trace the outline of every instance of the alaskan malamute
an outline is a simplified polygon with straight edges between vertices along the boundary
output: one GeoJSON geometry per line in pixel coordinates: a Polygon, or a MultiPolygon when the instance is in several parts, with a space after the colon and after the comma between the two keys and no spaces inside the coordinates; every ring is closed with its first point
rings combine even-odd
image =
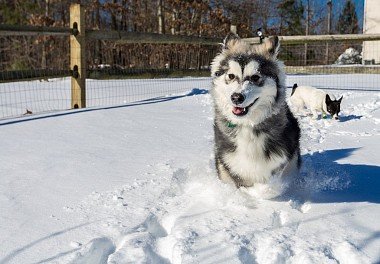
{"type": "MultiPolygon", "coordinates": [[[[278,37],[266,38],[262,44],[250,45],[242,40],[236,34],[230,34],[225,38],[221,53],[216,56],[211,64],[212,84],[211,94],[213,98],[215,114],[214,122],[215,144],[215,161],[219,178],[225,182],[232,182],[238,187],[246,187],[268,186],[274,182],[278,183],[297,173],[300,165],[300,153],[299,146],[300,130],[297,121],[290,111],[285,100],[285,76],[282,63],[276,59],[279,47],[278,37]]],[[[274,193],[275,197],[280,193],[274,193]]],[[[268,191],[265,187],[264,192],[268,191]]]]}

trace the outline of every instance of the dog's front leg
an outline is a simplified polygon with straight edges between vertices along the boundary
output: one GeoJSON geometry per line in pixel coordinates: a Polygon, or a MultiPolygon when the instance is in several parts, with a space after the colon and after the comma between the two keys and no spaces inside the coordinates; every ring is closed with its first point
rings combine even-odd
{"type": "Polygon", "coordinates": [[[318,119],[319,115],[316,109],[312,109],[313,120],[314,119],[318,119]]]}
{"type": "Polygon", "coordinates": [[[216,166],[218,173],[219,179],[223,182],[229,184],[235,185],[236,184],[235,182],[228,171],[226,169],[222,163],[221,163],[219,159],[216,159],[216,166]]]}

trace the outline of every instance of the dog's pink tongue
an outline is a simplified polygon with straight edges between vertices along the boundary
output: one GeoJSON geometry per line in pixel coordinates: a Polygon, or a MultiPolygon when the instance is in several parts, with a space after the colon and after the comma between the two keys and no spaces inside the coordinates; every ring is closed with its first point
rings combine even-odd
{"type": "Polygon", "coordinates": [[[244,110],[244,108],[238,107],[233,107],[232,112],[237,115],[241,114],[244,110]]]}

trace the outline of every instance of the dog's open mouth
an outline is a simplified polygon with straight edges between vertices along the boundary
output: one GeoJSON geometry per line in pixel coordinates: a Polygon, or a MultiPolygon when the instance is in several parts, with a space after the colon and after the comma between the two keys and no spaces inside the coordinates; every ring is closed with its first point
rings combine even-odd
{"type": "Polygon", "coordinates": [[[234,106],[232,110],[232,113],[237,116],[243,116],[247,114],[249,110],[250,107],[254,105],[253,104],[260,98],[256,98],[251,104],[245,107],[238,107],[234,106]]]}

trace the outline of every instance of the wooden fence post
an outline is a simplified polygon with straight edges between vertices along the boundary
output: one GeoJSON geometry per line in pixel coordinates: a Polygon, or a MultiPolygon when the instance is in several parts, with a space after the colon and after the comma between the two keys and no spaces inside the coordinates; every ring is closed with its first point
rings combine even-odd
{"type": "Polygon", "coordinates": [[[71,108],[86,108],[86,76],[85,33],[85,14],[83,6],[79,4],[71,4],[70,9],[70,28],[72,29],[72,33],[70,37],[70,61],[71,69],[73,73],[71,79],[71,108]]]}

